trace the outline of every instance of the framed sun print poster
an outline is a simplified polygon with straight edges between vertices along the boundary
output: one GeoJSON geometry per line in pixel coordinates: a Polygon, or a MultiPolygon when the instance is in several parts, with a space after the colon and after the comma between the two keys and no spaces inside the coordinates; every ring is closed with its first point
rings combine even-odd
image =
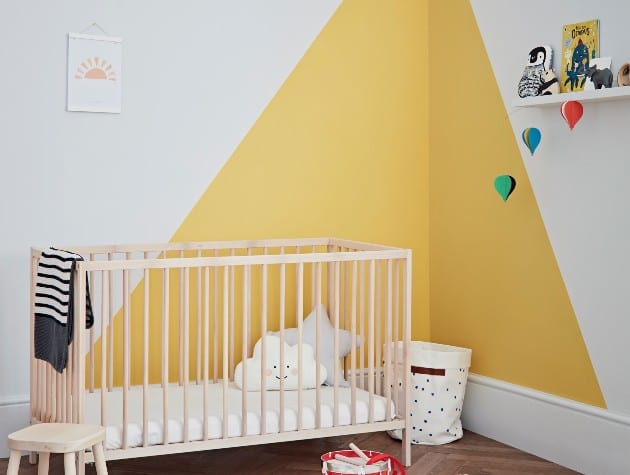
{"type": "Polygon", "coordinates": [[[122,38],[107,36],[98,36],[74,33],[68,33],[67,111],[78,111],[120,113],[122,102],[122,38]]]}

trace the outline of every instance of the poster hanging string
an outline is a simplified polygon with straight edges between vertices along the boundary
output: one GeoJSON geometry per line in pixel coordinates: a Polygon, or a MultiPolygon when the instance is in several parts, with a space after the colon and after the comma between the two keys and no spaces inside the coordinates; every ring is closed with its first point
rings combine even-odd
{"type": "Polygon", "coordinates": [[[88,26],[84,28],[84,29],[80,31],[81,34],[85,33],[91,29],[96,28],[102,32],[105,36],[111,36],[108,32],[103,29],[98,23],[94,22],[88,26]]]}

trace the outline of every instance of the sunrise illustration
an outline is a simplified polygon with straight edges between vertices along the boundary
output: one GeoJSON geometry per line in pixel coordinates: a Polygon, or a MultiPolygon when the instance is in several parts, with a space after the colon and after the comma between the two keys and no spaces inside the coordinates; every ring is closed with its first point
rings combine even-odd
{"type": "Polygon", "coordinates": [[[95,57],[87,59],[81,62],[75,73],[75,79],[97,79],[115,81],[117,80],[115,72],[111,64],[110,64],[104,59],[95,56],[95,57]]]}

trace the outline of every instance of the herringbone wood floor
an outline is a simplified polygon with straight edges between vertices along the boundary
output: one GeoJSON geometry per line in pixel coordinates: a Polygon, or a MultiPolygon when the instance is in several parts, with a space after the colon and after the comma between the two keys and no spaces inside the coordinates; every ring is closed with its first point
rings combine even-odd
{"type": "MultiPolygon", "coordinates": [[[[211,474],[250,475],[294,474],[321,475],[320,455],[329,451],[347,448],[348,442],[354,442],[361,448],[389,453],[400,458],[400,444],[384,433],[367,434],[247,447],[115,461],[108,462],[109,475],[211,474]]],[[[497,442],[466,431],[462,440],[440,446],[412,446],[413,465],[406,470],[409,475],[511,475],[525,474],[548,475],[568,475],[577,473],[497,442]]],[[[63,458],[52,456],[50,475],[63,475],[63,458]]],[[[20,474],[33,475],[37,472],[36,466],[29,466],[27,457],[23,457],[20,474]]],[[[0,473],[5,473],[7,462],[0,459],[0,473]]],[[[85,474],[95,474],[94,467],[89,466],[85,474]]]]}

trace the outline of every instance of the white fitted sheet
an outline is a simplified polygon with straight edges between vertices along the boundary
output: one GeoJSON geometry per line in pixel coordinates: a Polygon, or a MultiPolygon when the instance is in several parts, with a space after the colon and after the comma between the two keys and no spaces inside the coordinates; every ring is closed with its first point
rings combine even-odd
{"type": "MultiPolygon", "coordinates": [[[[117,449],[122,447],[122,417],[123,411],[122,390],[117,388],[106,394],[106,449],[117,449]]],[[[168,443],[183,442],[184,391],[182,386],[172,385],[168,387],[168,443]]],[[[143,418],[142,403],[142,387],[131,387],[128,393],[128,447],[143,446],[142,423],[143,418]]],[[[163,406],[163,389],[159,386],[150,386],[148,393],[148,445],[163,444],[162,418],[163,406]]],[[[208,439],[222,438],[223,398],[223,383],[208,384],[208,439]]],[[[203,439],[203,385],[189,384],[188,389],[189,404],[188,441],[203,439]]],[[[228,390],[228,437],[242,436],[242,391],[230,382],[228,390]]],[[[259,435],[261,431],[261,392],[247,392],[247,435],[259,435]]],[[[279,433],[280,391],[266,391],[266,433],[279,433]]],[[[284,431],[297,431],[298,403],[298,391],[284,391],[284,431]]],[[[316,389],[302,390],[302,429],[315,429],[316,389]]],[[[333,427],[334,388],[321,386],[321,427],[333,427]]],[[[100,425],[100,390],[86,394],[85,414],[87,423],[100,425]]],[[[351,425],[351,388],[339,388],[339,425],[351,425]]],[[[369,392],[356,388],[356,419],[358,424],[368,423],[369,401],[369,392]]],[[[384,421],[386,414],[386,398],[374,395],[374,422],[384,421]]],[[[390,416],[394,417],[395,411],[393,401],[390,407],[390,416]]]]}

